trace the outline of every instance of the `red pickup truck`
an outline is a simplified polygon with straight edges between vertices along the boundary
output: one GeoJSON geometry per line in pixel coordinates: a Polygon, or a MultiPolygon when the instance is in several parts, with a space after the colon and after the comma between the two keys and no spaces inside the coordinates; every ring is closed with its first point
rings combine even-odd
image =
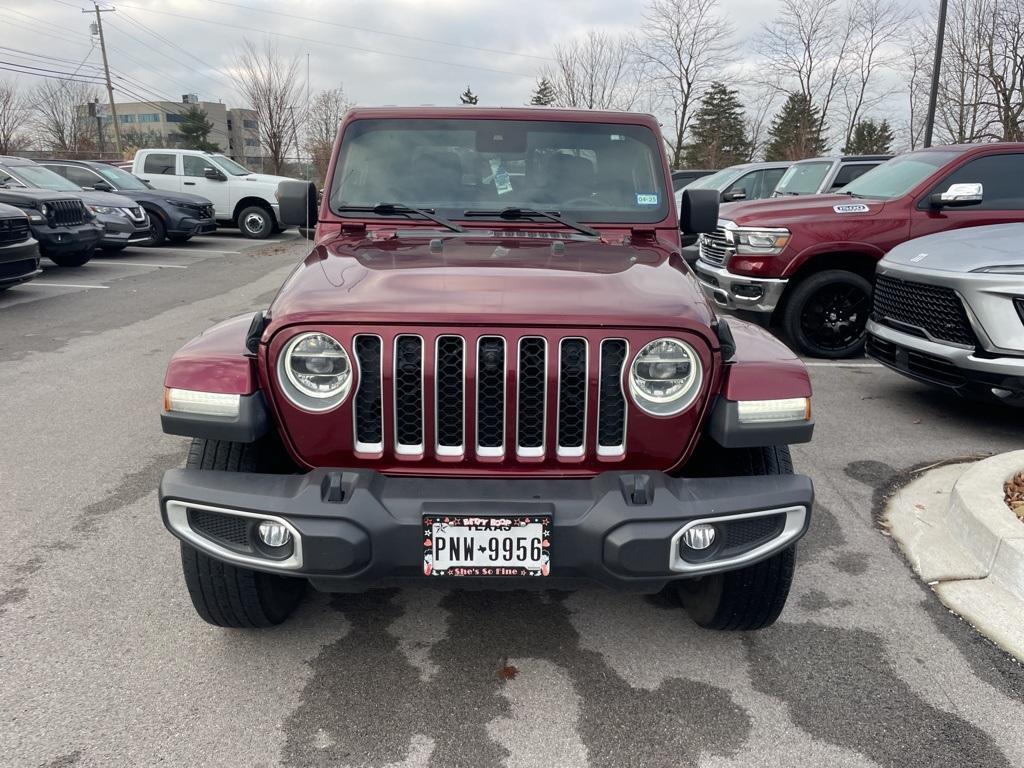
{"type": "Polygon", "coordinates": [[[781,326],[799,352],[814,357],[839,358],[857,355],[863,350],[876,262],[891,248],[910,239],[952,229],[1024,220],[1024,143],[994,143],[930,148],[902,155],[864,174],[835,195],[783,198],[728,204],[721,208],[718,229],[701,237],[695,273],[714,303],[781,326]]]}

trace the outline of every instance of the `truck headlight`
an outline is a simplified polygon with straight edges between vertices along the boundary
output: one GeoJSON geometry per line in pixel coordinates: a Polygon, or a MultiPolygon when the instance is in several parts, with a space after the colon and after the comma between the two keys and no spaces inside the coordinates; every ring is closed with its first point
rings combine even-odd
{"type": "Polygon", "coordinates": [[[700,389],[702,374],[700,359],[692,347],[683,341],[670,338],[661,338],[649,343],[639,351],[630,369],[629,382],[630,393],[636,405],[647,413],[660,416],[672,415],[681,412],[693,402],[700,389]]]}
{"type": "Polygon", "coordinates": [[[347,396],[352,384],[352,369],[348,355],[340,343],[327,334],[315,332],[301,334],[290,341],[279,356],[278,365],[278,378],[287,397],[296,405],[306,410],[325,411],[337,407],[347,396]]]}
{"type": "Polygon", "coordinates": [[[732,232],[736,246],[737,253],[746,254],[778,254],[787,246],[791,236],[789,230],[783,228],[753,229],[740,228],[732,232]]]}

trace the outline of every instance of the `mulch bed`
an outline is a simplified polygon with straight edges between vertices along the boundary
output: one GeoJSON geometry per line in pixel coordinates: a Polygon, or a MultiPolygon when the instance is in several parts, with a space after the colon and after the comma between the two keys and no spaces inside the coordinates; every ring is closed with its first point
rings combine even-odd
{"type": "Polygon", "coordinates": [[[1010,480],[1006,482],[1004,487],[1005,493],[1005,500],[1010,509],[1016,514],[1018,518],[1024,521],[1024,471],[1016,475],[1010,480]]]}

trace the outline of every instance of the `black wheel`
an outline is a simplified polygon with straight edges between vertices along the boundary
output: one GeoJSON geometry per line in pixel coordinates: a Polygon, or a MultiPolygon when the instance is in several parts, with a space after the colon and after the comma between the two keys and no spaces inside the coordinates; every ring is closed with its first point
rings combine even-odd
{"type": "Polygon", "coordinates": [[[162,245],[165,241],[167,236],[166,231],[166,226],[158,214],[154,213],[150,213],[150,220],[151,224],[150,233],[151,242],[148,244],[152,247],[162,245]]]}
{"type": "Polygon", "coordinates": [[[128,246],[125,244],[101,244],[99,247],[102,251],[111,253],[115,253],[123,250],[128,246]]]}
{"type": "Polygon", "coordinates": [[[850,357],[861,354],[864,348],[867,322],[870,311],[872,290],[871,283],[859,274],[844,270],[829,270],[812,275],[798,284],[789,297],[783,313],[783,327],[800,353],[815,357],[834,359],[850,357]]]}
{"type": "Polygon", "coordinates": [[[49,259],[59,266],[66,267],[80,267],[87,263],[92,257],[95,251],[95,246],[83,250],[69,253],[53,254],[45,254],[49,259]]]}
{"type": "MultiPolygon", "coordinates": [[[[675,582],[671,585],[692,620],[701,627],[718,630],[747,631],[768,627],[777,620],[787,600],[795,567],[795,544],[765,560],[738,570],[675,582]]],[[[793,474],[792,462],[788,446],[771,446],[762,448],[738,449],[711,449],[715,455],[703,462],[705,468],[715,466],[715,474],[722,476],[741,476],[793,474]]]]}
{"type": "Polygon", "coordinates": [[[244,237],[252,239],[265,239],[272,233],[275,225],[273,214],[269,209],[254,205],[243,209],[238,216],[238,226],[244,237]]]}
{"type": "Polygon", "coordinates": [[[173,243],[178,244],[188,242],[192,237],[192,235],[174,235],[167,238],[173,243]]]}
{"type": "MultiPolygon", "coordinates": [[[[181,556],[184,578],[195,610],[203,620],[216,626],[234,628],[252,628],[274,626],[288,618],[302,600],[307,584],[305,579],[280,576],[220,562],[185,543],[181,543],[181,556]]],[[[233,472],[267,472],[279,469],[283,460],[277,447],[268,443],[252,444],[196,439],[191,444],[186,463],[186,468],[233,472]]]]}

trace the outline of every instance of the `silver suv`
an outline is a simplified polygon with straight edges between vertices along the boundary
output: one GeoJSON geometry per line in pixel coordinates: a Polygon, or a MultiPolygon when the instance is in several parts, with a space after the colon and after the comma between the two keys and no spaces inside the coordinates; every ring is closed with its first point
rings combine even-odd
{"type": "Polygon", "coordinates": [[[821,157],[802,160],[792,164],[781,178],[773,191],[772,196],[821,194],[835,192],[878,165],[890,159],[892,155],[863,155],[859,156],[821,157]]]}
{"type": "Polygon", "coordinates": [[[914,239],[894,248],[878,263],[872,312],[867,327],[867,352],[873,358],[907,377],[964,394],[1024,407],[1024,255],[1019,244],[1024,240],[1024,224],[1012,223],[955,230],[914,239]]]}

